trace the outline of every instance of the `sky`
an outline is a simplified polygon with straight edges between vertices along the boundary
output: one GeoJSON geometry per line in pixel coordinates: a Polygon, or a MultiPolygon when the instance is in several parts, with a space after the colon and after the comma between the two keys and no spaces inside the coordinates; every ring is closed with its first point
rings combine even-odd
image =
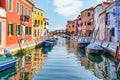
{"type": "Polygon", "coordinates": [[[83,10],[91,7],[95,7],[95,6],[103,1],[106,1],[104,0],[34,0],[35,4],[35,6],[43,10],[44,10],[44,17],[48,18],[49,20],[49,31],[53,31],[59,29],[66,29],[66,25],[68,20],[73,20],[78,16],[76,15],[80,15],[78,14],[83,10]]]}

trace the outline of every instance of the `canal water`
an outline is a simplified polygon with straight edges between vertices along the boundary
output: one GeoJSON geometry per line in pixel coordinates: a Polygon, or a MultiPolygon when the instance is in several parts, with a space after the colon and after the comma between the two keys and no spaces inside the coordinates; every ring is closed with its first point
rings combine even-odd
{"type": "Polygon", "coordinates": [[[18,61],[16,67],[13,67],[0,73],[0,80],[120,80],[119,75],[116,71],[116,65],[114,61],[113,63],[113,58],[107,54],[105,55],[100,55],[102,54],[96,55],[85,53],[85,49],[78,49],[76,46],[76,42],[72,40],[67,40],[63,38],[59,38],[56,44],[52,47],[36,49],[36,50],[30,52],[30,54],[23,56],[18,57],[18,61]]]}

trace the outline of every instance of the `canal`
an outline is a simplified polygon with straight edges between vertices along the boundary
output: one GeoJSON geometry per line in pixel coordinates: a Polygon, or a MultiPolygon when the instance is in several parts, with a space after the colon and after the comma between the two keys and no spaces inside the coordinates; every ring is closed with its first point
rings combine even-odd
{"type": "Polygon", "coordinates": [[[113,58],[110,56],[106,54],[107,55],[100,55],[102,54],[96,55],[85,53],[85,49],[78,49],[76,46],[76,42],[72,40],[68,40],[61,38],[59,38],[57,42],[54,46],[55,47],[42,48],[31,51],[30,52],[28,55],[18,57],[18,61],[16,66],[2,72],[0,72],[0,80],[120,80],[119,75],[116,71],[116,65],[114,61],[113,63],[113,58]]]}

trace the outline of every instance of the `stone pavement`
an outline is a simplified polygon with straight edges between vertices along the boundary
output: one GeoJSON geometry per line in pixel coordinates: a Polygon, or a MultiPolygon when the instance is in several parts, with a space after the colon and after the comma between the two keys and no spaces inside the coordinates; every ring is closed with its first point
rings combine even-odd
{"type": "MultiPolygon", "coordinates": [[[[13,44],[15,45],[11,45],[6,47],[0,48],[0,55],[4,55],[4,49],[7,48],[5,49],[10,50],[10,52],[12,52],[16,51],[20,49],[19,44],[13,44]]],[[[30,47],[35,46],[35,45],[42,42],[44,40],[37,41],[37,44],[36,41],[34,40],[30,42],[28,42],[28,47],[30,47]]],[[[27,48],[27,44],[25,42],[21,44],[22,49],[25,48],[27,48]]]]}
{"type": "MultiPolygon", "coordinates": [[[[105,48],[106,48],[109,43],[108,51],[109,49],[111,51],[113,56],[115,57],[116,50],[118,45],[119,45],[119,42],[110,42],[104,41],[102,45],[101,45],[102,41],[100,40],[96,40],[95,43],[99,45],[100,45],[105,48]]],[[[120,51],[119,54],[120,56],[120,51]]]]}

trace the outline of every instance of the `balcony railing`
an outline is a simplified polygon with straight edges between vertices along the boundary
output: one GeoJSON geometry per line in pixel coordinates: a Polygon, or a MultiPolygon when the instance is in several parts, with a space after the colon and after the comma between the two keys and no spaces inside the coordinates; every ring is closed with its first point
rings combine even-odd
{"type": "Polygon", "coordinates": [[[28,15],[21,15],[20,18],[21,21],[24,22],[29,22],[30,16],[28,15]]]}

